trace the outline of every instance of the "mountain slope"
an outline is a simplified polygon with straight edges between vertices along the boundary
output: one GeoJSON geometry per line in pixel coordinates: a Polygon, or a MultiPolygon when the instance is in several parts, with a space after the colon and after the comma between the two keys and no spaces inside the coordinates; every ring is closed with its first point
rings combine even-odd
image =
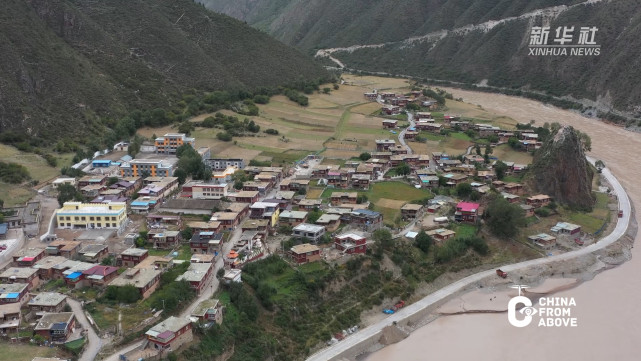
{"type": "Polygon", "coordinates": [[[272,87],[304,79],[316,79],[327,76],[326,72],[310,58],[235,19],[208,11],[190,0],[157,0],[153,1],[131,0],[9,0],[4,2],[0,20],[0,130],[14,129],[25,130],[36,137],[46,132],[58,133],[100,130],[98,118],[115,117],[126,111],[172,106],[185,91],[207,91],[219,89],[252,89],[263,86],[272,87]]]}
{"type": "Polygon", "coordinates": [[[641,3],[637,0],[599,1],[451,0],[406,1],[402,2],[384,0],[375,2],[355,1],[308,1],[310,10],[304,13],[299,0],[280,1],[260,0],[199,0],[211,8],[240,18],[305,51],[312,51],[317,48],[338,48],[330,50],[332,56],[351,69],[461,82],[471,84],[482,83],[498,87],[539,91],[555,96],[570,96],[605,113],[617,109],[632,117],[640,116],[641,86],[636,80],[641,74],[639,55],[641,48],[641,3]],[[551,39],[557,26],[575,26],[575,38],[581,26],[595,26],[599,28],[596,39],[601,48],[600,56],[531,56],[528,51],[529,35],[531,26],[551,25],[551,39]],[[281,5],[269,11],[260,13],[267,3],[281,5]],[[299,24],[287,32],[282,25],[290,22],[299,24]]]}

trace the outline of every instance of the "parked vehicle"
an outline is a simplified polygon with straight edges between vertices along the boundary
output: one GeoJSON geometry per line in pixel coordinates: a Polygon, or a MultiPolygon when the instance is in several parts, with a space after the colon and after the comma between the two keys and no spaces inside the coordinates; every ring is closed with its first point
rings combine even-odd
{"type": "Polygon", "coordinates": [[[383,313],[388,314],[393,314],[396,312],[392,309],[386,308],[387,309],[383,309],[383,313]]]}
{"type": "Polygon", "coordinates": [[[618,218],[622,218],[623,216],[623,212],[624,211],[620,210],[618,212],[618,218]]]}
{"type": "Polygon", "coordinates": [[[497,275],[502,278],[506,278],[507,276],[507,272],[502,271],[501,269],[497,269],[496,272],[497,275]]]}
{"type": "Polygon", "coordinates": [[[575,237],[574,241],[576,244],[581,246],[584,245],[584,241],[580,240],[582,239],[576,238],[575,237]]]}

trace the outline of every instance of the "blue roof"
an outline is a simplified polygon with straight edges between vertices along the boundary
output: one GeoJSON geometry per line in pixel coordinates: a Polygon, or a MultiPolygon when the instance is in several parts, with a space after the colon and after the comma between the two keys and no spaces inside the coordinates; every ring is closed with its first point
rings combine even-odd
{"type": "Polygon", "coordinates": [[[20,294],[21,293],[8,293],[6,296],[6,298],[18,298],[20,294]]]}
{"type": "Polygon", "coordinates": [[[0,234],[6,234],[8,230],[8,223],[1,223],[0,226],[0,234]]]}
{"type": "Polygon", "coordinates": [[[200,232],[200,235],[213,235],[214,233],[215,232],[211,232],[207,231],[209,232],[200,232]]]}
{"type": "Polygon", "coordinates": [[[65,278],[72,279],[78,278],[81,274],[82,276],[82,272],[75,272],[73,273],[72,273],[66,276],[65,278]]]}
{"type": "Polygon", "coordinates": [[[93,160],[92,164],[93,163],[99,163],[110,164],[111,162],[111,160],[93,160]]]}
{"type": "Polygon", "coordinates": [[[130,204],[133,206],[144,206],[149,205],[150,202],[148,201],[134,201],[130,204]]]}

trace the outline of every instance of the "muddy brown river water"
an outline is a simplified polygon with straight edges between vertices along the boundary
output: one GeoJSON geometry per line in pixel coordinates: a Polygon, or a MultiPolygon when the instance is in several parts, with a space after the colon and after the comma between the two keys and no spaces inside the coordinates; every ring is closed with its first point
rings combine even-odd
{"type": "MultiPolygon", "coordinates": [[[[577,287],[557,293],[556,297],[573,297],[576,303],[571,315],[577,318],[577,327],[550,328],[533,325],[522,328],[516,328],[508,323],[506,314],[467,314],[441,317],[416,331],[399,343],[389,346],[367,357],[367,361],[401,360],[405,361],[432,360],[582,360],[641,360],[641,259],[641,246],[632,248],[632,259],[622,265],[602,273],[577,287]]],[[[487,110],[511,117],[521,122],[528,122],[533,119],[539,125],[545,122],[557,122],[570,125],[590,135],[592,139],[592,156],[604,161],[625,188],[635,207],[641,205],[641,135],[560,109],[522,98],[454,89],[446,89],[457,98],[462,97],[465,102],[480,105],[487,110]]],[[[640,222],[640,211],[635,218],[640,222]]],[[[634,244],[639,245],[639,235],[634,244]]]]}

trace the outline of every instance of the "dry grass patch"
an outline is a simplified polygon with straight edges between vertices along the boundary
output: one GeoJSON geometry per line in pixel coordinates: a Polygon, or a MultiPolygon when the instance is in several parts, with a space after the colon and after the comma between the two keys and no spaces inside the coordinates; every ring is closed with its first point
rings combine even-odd
{"type": "Polygon", "coordinates": [[[407,202],[402,200],[397,200],[385,198],[380,198],[376,203],[377,206],[387,208],[394,208],[399,209],[407,202]]]}
{"type": "Polygon", "coordinates": [[[361,114],[365,115],[369,115],[375,112],[380,110],[382,107],[379,103],[375,102],[368,102],[368,103],[357,106],[352,108],[351,110],[352,112],[361,114]]]}
{"type": "Polygon", "coordinates": [[[508,162],[514,162],[520,164],[532,164],[533,156],[528,152],[518,151],[514,150],[507,145],[501,145],[494,148],[492,155],[503,161],[508,162]]]}
{"type": "Polygon", "coordinates": [[[361,152],[357,151],[343,150],[332,149],[328,149],[321,154],[325,157],[339,159],[350,159],[350,158],[359,156],[361,152]]]}

